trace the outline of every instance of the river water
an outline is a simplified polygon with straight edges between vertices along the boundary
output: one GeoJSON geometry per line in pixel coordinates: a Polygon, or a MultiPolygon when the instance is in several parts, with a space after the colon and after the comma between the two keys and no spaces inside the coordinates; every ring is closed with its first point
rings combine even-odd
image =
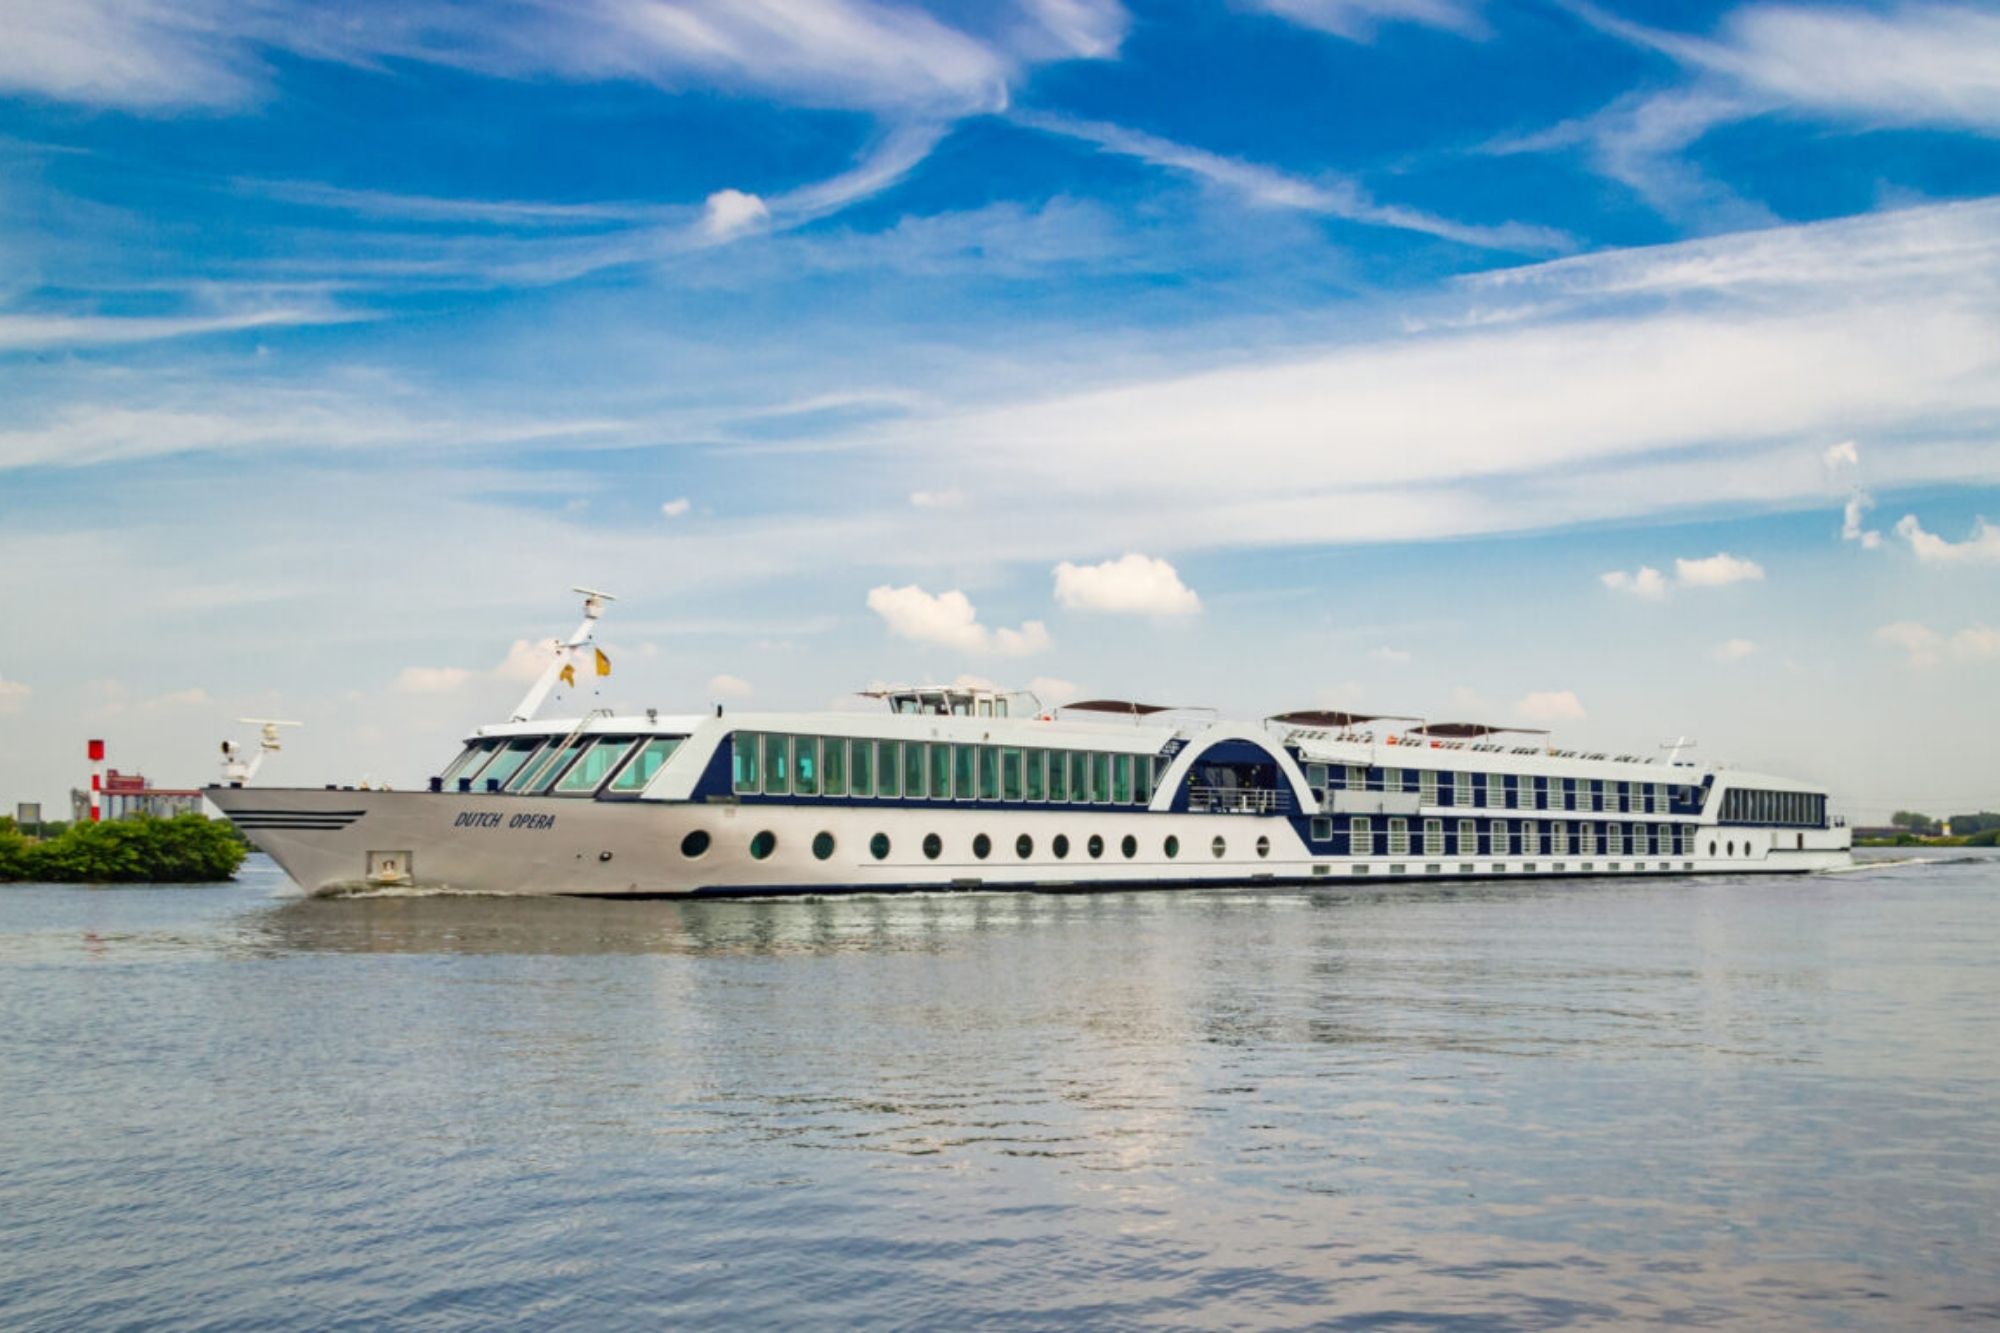
{"type": "Polygon", "coordinates": [[[1545,1328],[1644,1322],[1850,1328],[1944,1327],[2000,1315],[2000,858],[1932,853],[1937,860],[1799,880],[1671,880],[1380,891],[941,896],[691,903],[403,897],[305,901],[260,857],[225,888],[0,888],[0,1325],[10,1329],[562,1326],[812,1326],[1545,1328]]]}

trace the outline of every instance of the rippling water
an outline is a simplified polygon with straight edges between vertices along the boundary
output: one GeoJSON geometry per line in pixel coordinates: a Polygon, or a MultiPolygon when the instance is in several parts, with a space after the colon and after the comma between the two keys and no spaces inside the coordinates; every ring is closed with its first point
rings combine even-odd
{"type": "Polygon", "coordinates": [[[2000,859],[1970,857],[1801,880],[1636,882],[1446,890],[929,897],[694,903],[403,897],[300,901],[261,857],[229,888],[0,890],[0,1326],[310,1327],[491,1324],[1544,1327],[1642,1321],[1901,1328],[2000,1318],[2000,859]]]}

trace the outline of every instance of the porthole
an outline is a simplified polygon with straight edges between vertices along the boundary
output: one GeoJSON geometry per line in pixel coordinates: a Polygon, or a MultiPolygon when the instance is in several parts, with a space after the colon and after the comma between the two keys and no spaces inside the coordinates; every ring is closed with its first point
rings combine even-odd
{"type": "Polygon", "coordinates": [[[1056,859],[1065,859],[1070,851],[1070,842],[1066,835],[1059,834],[1054,836],[1051,843],[1051,850],[1056,859]]]}
{"type": "Polygon", "coordinates": [[[687,833],[681,841],[680,848],[682,855],[689,859],[696,859],[705,854],[710,845],[710,836],[706,831],[698,829],[687,833]]]}
{"type": "Polygon", "coordinates": [[[886,833],[878,832],[872,836],[869,845],[871,854],[877,861],[886,859],[891,852],[891,841],[886,833]]]}
{"type": "Polygon", "coordinates": [[[1087,845],[1088,854],[1094,859],[1102,857],[1104,849],[1104,842],[1102,836],[1093,834],[1088,840],[1087,845]]]}
{"type": "Polygon", "coordinates": [[[926,859],[935,860],[941,855],[942,847],[941,837],[934,833],[930,833],[924,836],[922,847],[926,859]]]}
{"type": "Polygon", "coordinates": [[[1221,836],[1216,836],[1213,840],[1211,846],[1212,853],[1215,858],[1220,859],[1225,855],[1227,848],[1226,839],[1221,836]]]}
{"type": "Polygon", "coordinates": [[[753,858],[759,860],[768,859],[775,850],[777,843],[776,835],[769,831],[760,831],[750,840],[749,851],[753,858]]]}
{"type": "Polygon", "coordinates": [[[1736,853],[1736,844],[1732,841],[1727,844],[1728,856],[1734,857],[1736,853]]]}
{"type": "Polygon", "coordinates": [[[836,846],[836,840],[830,832],[823,831],[815,835],[812,844],[812,852],[816,859],[823,861],[829,859],[834,853],[836,846]]]}
{"type": "Polygon", "coordinates": [[[1256,841],[1255,848],[1257,855],[1261,858],[1268,858],[1271,846],[1269,837],[1261,834],[1256,841]]]}
{"type": "Polygon", "coordinates": [[[1169,859],[1177,858],[1180,847],[1178,836],[1169,835],[1164,839],[1163,848],[1165,856],[1169,859]]]}
{"type": "Polygon", "coordinates": [[[1136,856],[1138,848],[1138,842],[1135,836],[1129,834],[1124,836],[1121,843],[1121,852],[1125,858],[1130,859],[1136,856]]]}
{"type": "Polygon", "coordinates": [[[1717,852],[1717,845],[1714,840],[1710,840],[1708,844],[1708,855],[1712,858],[1716,856],[1717,852]]]}
{"type": "Polygon", "coordinates": [[[1016,844],[1017,856],[1025,861],[1033,855],[1034,843],[1030,835],[1023,833],[1017,837],[1016,844]]]}
{"type": "Polygon", "coordinates": [[[972,845],[974,856],[982,860],[988,858],[992,849],[991,839],[986,834],[982,833],[975,836],[972,845]]]}

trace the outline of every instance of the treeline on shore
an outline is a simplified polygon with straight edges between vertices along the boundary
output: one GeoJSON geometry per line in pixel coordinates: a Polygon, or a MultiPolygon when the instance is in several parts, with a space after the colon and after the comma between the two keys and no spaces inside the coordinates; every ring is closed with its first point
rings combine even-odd
{"type": "Polygon", "coordinates": [[[1901,846],[1924,845],[1992,847],[2000,845],[2000,815],[1990,811],[1955,815],[1941,821],[1922,812],[1899,810],[1891,817],[1890,825],[1900,831],[1888,836],[1856,836],[1855,846],[1901,846]]]}
{"type": "Polygon", "coordinates": [[[111,883],[201,883],[231,880],[250,848],[232,824],[193,813],[168,818],[143,817],[95,823],[73,823],[52,836],[36,839],[23,835],[10,818],[0,817],[0,882],[111,883]]]}

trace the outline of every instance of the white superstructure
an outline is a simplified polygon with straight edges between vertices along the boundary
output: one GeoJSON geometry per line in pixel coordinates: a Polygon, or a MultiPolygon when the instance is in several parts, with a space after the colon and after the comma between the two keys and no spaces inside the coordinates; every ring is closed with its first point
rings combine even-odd
{"type": "MultiPolygon", "coordinates": [[[[1008,693],[949,686],[876,691],[880,712],[593,715],[562,721],[517,720],[481,728],[426,791],[213,787],[206,795],[309,892],[367,883],[427,885],[490,893],[635,895],[1356,882],[1387,880],[1808,872],[1848,864],[1850,834],[1813,785],[1685,760],[1556,749],[1538,734],[1484,726],[1310,711],[1240,723],[1199,711],[1102,700],[1045,712],[1008,693]]],[[[587,645],[588,627],[558,649],[587,645]]]]}

